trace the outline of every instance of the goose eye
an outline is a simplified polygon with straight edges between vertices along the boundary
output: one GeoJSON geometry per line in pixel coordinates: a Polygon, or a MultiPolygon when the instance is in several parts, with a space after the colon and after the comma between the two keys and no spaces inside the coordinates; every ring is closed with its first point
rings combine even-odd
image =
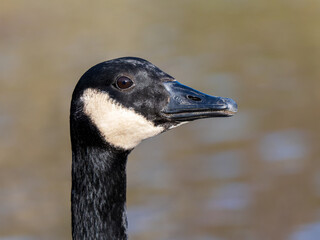
{"type": "Polygon", "coordinates": [[[133,81],[127,77],[126,77],[122,76],[124,77],[119,77],[116,82],[116,84],[117,88],[121,89],[125,89],[129,88],[133,85],[133,81]]]}

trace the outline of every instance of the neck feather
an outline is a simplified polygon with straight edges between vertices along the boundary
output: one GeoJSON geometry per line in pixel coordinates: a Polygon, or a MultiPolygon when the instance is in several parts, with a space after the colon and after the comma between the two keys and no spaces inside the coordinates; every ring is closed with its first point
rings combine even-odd
{"type": "Polygon", "coordinates": [[[127,240],[127,229],[126,208],[125,204],[126,200],[126,166],[128,151],[121,151],[109,146],[100,147],[91,145],[72,142],[72,153],[73,157],[72,168],[72,192],[71,196],[72,206],[72,233],[73,239],[79,240],[86,239],[123,240],[127,240]]]}

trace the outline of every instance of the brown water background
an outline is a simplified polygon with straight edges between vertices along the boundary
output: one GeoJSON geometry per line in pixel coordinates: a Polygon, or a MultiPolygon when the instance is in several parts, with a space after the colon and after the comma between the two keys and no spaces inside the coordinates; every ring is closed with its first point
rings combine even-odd
{"type": "Polygon", "coordinates": [[[185,84],[210,94],[231,97],[239,103],[239,112],[234,118],[199,120],[143,142],[131,154],[128,165],[128,211],[130,239],[135,240],[270,240],[313,240],[320,239],[320,59],[320,0],[297,0],[267,1],[251,0],[149,1],[145,0],[107,1],[34,1],[5,0],[0,3],[0,233],[0,240],[41,239],[71,239],[70,202],[70,175],[71,159],[68,118],[71,93],[78,79],[92,65],[105,60],[123,56],[138,56],[147,59],[185,84]]]}

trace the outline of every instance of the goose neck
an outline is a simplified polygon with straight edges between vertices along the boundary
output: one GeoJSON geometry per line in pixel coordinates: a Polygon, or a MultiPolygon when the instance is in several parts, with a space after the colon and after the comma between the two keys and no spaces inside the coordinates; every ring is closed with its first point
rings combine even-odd
{"type": "Polygon", "coordinates": [[[74,240],[88,239],[127,240],[126,200],[126,165],[128,152],[120,151],[109,146],[101,148],[92,146],[84,148],[73,146],[72,179],[72,192],[71,196],[72,208],[72,235],[74,240]]]}

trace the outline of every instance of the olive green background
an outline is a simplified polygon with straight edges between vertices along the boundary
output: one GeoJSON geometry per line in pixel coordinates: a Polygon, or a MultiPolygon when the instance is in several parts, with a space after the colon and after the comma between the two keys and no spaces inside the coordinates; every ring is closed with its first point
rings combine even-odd
{"type": "Polygon", "coordinates": [[[233,98],[239,103],[239,113],[231,118],[199,120],[143,142],[131,153],[128,164],[128,199],[129,235],[132,240],[240,240],[314,240],[320,237],[320,116],[319,112],[320,94],[320,2],[316,0],[294,0],[270,1],[248,0],[151,1],[143,0],[67,1],[3,0],[0,5],[0,235],[0,239],[71,239],[70,202],[70,179],[71,158],[68,119],[72,90],[80,76],[91,66],[102,61],[123,56],[137,56],[147,59],[183,83],[206,93],[233,98]]]}

